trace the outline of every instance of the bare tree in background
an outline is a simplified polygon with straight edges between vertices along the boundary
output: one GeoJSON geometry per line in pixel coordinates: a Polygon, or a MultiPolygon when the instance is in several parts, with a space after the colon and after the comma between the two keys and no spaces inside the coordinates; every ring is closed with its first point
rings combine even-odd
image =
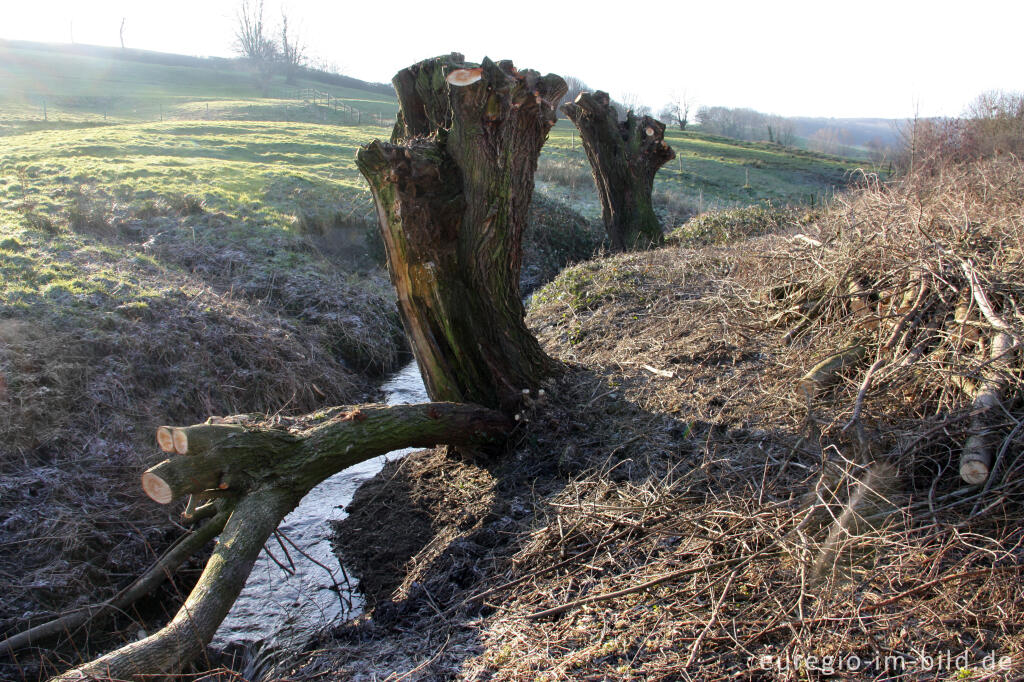
{"type": "Polygon", "coordinates": [[[794,123],[783,116],[768,116],[766,125],[769,142],[773,142],[779,145],[793,147],[796,140],[796,131],[794,123]]]}
{"type": "Polygon", "coordinates": [[[267,33],[264,23],[264,0],[241,0],[236,13],[235,52],[249,60],[256,69],[260,77],[260,82],[265,94],[273,72],[275,59],[277,55],[277,44],[267,33]]]}
{"type": "Polygon", "coordinates": [[[852,140],[847,130],[843,128],[831,127],[819,129],[808,138],[808,146],[811,150],[826,154],[837,155],[844,153],[845,148],[851,144],[852,140]]]}
{"type": "Polygon", "coordinates": [[[659,115],[660,119],[667,124],[678,125],[681,131],[685,131],[687,125],[689,121],[689,117],[694,101],[692,97],[684,90],[681,94],[673,92],[670,102],[663,107],[659,115]]]}
{"type": "Polygon", "coordinates": [[[240,55],[254,62],[267,61],[272,59],[276,51],[276,47],[273,40],[266,34],[263,17],[264,7],[264,0],[241,0],[236,13],[236,28],[234,49],[240,55]]]}
{"type": "Polygon", "coordinates": [[[622,93],[621,100],[617,102],[613,102],[613,105],[617,105],[621,109],[620,114],[620,119],[624,117],[627,112],[631,111],[639,117],[647,116],[651,114],[651,109],[649,106],[642,104],[638,95],[630,92],[622,93]]]}
{"type": "Polygon", "coordinates": [[[286,78],[286,82],[290,83],[294,82],[296,74],[306,61],[305,46],[295,31],[290,32],[288,15],[282,9],[281,18],[281,36],[278,56],[282,65],[286,78]]]}
{"type": "Polygon", "coordinates": [[[569,103],[574,102],[577,96],[583,92],[593,91],[585,82],[578,78],[570,76],[563,78],[568,88],[568,89],[563,101],[569,103]]]}
{"type": "Polygon", "coordinates": [[[1024,93],[1011,91],[993,90],[979,95],[969,106],[966,113],[968,137],[969,154],[977,158],[1009,153],[1018,156],[1024,155],[1024,93]]]}
{"type": "Polygon", "coordinates": [[[885,142],[880,136],[873,136],[865,145],[868,151],[869,160],[874,164],[879,165],[883,164],[891,158],[892,154],[891,146],[885,142]]]}
{"type": "Polygon", "coordinates": [[[1024,155],[1024,92],[991,91],[982,94],[969,105],[964,117],[956,118],[921,118],[915,109],[914,117],[897,128],[900,138],[894,160],[904,172],[935,174],[950,164],[966,163],[980,159],[1008,155],[1019,158],[1024,155]]]}
{"type": "Polygon", "coordinates": [[[123,17],[122,20],[119,33],[120,37],[120,41],[122,49],[125,49],[125,29],[126,17],[123,17]]]}

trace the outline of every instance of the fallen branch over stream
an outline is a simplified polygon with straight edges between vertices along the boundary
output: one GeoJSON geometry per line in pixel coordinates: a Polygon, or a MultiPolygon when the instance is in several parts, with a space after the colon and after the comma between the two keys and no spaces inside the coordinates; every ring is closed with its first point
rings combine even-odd
{"type": "Polygon", "coordinates": [[[35,627],[0,643],[0,649],[12,650],[81,625],[97,615],[124,607],[152,589],[160,580],[219,533],[218,541],[195,587],[171,622],[159,631],[58,676],[55,680],[156,678],[176,675],[201,654],[238,596],[261,549],[282,520],[314,486],[340,470],[403,447],[431,447],[439,444],[478,445],[509,433],[514,423],[500,412],[472,405],[437,402],[414,405],[335,407],[300,418],[267,424],[245,415],[182,428],[160,427],[156,437],[161,448],[176,453],[142,474],[142,487],[151,498],[163,505],[192,494],[197,510],[214,509],[214,517],[168,552],[154,567],[113,600],[35,627]]]}

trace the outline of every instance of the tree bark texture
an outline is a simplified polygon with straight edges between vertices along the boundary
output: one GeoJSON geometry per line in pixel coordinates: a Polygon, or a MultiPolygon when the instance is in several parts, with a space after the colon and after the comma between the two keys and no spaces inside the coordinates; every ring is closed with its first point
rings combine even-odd
{"type": "Polygon", "coordinates": [[[521,245],[539,152],[555,119],[555,107],[567,88],[561,77],[517,69],[508,61],[467,64],[459,54],[425,60],[401,71],[393,79],[401,110],[390,142],[376,141],[358,150],[357,165],[368,181],[376,203],[391,276],[406,331],[432,400],[466,402],[508,411],[516,408],[523,389],[532,388],[558,367],[543,351],[525,324],[518,282],[521,260],[521,245]]]}
{"type": "Polygon", "coordinates": [[[581,140],[588,157],[601,202],[604,225],[613,249],[619,251],[650,247],[662,244],[664,239],[660,223],[653,210],[652,195],[654,177],[659,168],[675,157],[675,153],[664,141],[665,125],[649,116],[638,117],[630,110],[625,121],[620,122],[607,92],[581,93],[574,102],[564,104],[561,109],[580,131],[581,140]]]}

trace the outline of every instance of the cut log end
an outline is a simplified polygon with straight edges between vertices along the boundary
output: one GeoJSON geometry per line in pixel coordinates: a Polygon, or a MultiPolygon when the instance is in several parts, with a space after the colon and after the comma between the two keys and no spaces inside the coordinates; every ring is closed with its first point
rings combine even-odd
{"type": "Polygon", "coordinates": [[[173,449],[177,454],[183,455],[188,454],[188,439],[187,430],[180,428],[175,428],[171,430],[173,449]]]}
{"type": "Polygon", "coordinates": [[[159,426],[156,431],[156,438],[158,445],[163,452],[174,452],[175,448],[172,431],[171,427],[165,426],[159,426]]]}
{"type": "Polygon", "coordinates": [[[449,84],[457,86],[464,86],[469,85],[478,81],[482,78],[483,69],[479,67],[474,68],[467,68],[454,70],[447,75],[446,79],[449,84]]]}
{"type": "Polygon", "coordinates": [[[144,492],[154,501],[160,504],[168,504],[173,501],[174,496],[170,485],[154,473],[148,471],[142,474],[141,482],[144,492]]]}
{"type": "Polygon", "coordinates": [[[960,468],[960,475],[963,481],[971,485],[981,485],[986,481],[989,475],[989,467],[985,462],[976,460],[962,462],[960,468]]]}

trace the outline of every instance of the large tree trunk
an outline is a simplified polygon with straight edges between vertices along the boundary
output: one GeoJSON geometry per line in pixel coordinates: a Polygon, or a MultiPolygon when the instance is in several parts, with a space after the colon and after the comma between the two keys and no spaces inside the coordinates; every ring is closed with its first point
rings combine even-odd
{"type": "Polygon", "coordinates": [[[607,93],[598,91],[593,93],[581,93],[574,102],[564,104],[561,109],[580,131],[581,140],[590,162],[601,203],[604,223],[612,248],[619,251],[662,245],[664,239],[660,223],[653,210],[652,195],[654,177],[660,167],[675,157],[675,153],[664,141],[665,125],[649,116],[638,117],[630,110],[624,123],[620,121],[607,93]]]}
{"type": "Polygon", "coordinates": [[[357,165],[370,184],[377,206],[392,280],[405,326],[431,399],[473,403],[510,411],[521,398],[523,389],[533,388],[556,367],[526,327],[518,283],[521,260],[521,243],[539,152],[555,119],[555,107],[567,88],[561,77],[516,69],[509,61],[466,64],[458,54],[426,60],[401,71],[393,79],[401,109],[390,143],[376,141],[358,151],[357,165]]]}

